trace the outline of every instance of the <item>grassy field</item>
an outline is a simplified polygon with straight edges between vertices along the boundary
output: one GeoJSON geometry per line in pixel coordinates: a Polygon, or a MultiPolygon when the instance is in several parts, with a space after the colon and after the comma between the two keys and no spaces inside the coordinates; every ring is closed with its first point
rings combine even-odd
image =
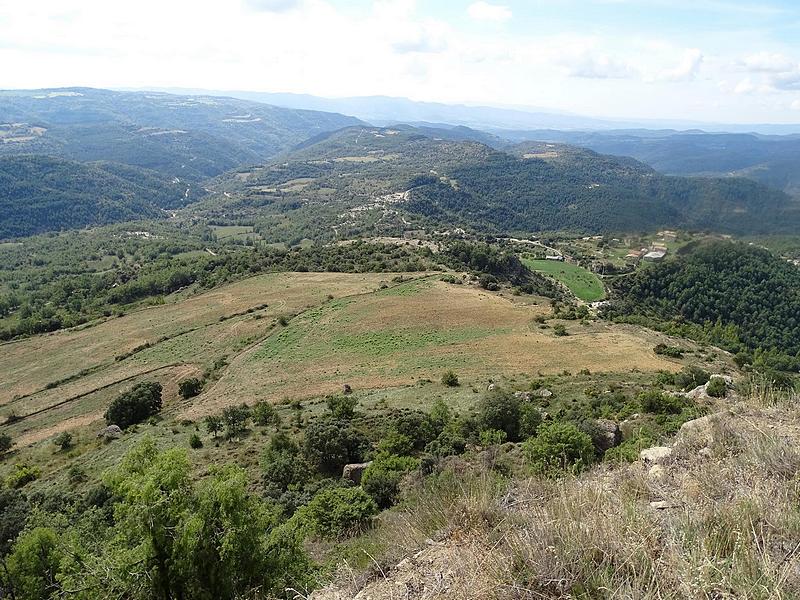
{"type": "Polygon", "coordinates": [[[598,277],[589,271],[576,265],[564,262],[544,260],[523,259],[524,264],[533,270],[553,277],[564,285],[578,298],[587,302],[592,302],[600,300],[605,296],[604,286],[598,277]]]}
{"type": "Polygon", "coordinates": [[[263,342],[236,357],[218,383],[188,406],[181,416],[193,419],[244,399],[276,401],[310,398],[339,391],[345,383],[360,391],[407,386],[438,380],[446,369],[454,369],[464,381],[482,388],[492,377],[561,373],[565,371],[629,371],[633,365],[641,371],[676,370],[682,365],[655,355],[652,350],[659,336],[653,332],[600,322],[589,323],[565,322],[569,336],[556,337],[548,325],[543,330],[535,317],[550,314],[544,303],[532,304],[483,291],[475,287],[449,285],[431,277],[368,294],[332,301],[299,315],[263,342]]]}

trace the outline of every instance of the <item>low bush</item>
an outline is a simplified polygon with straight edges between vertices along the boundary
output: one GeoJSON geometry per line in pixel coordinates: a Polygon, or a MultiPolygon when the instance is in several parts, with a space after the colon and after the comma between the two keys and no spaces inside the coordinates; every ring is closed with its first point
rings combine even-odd
{"type": "Polygon", "coordinates": [[[324,490],[317,494],[301,512],[301,518],[312,531],[321,537],[331,538],[356,533],[364,528],[378,511],[378,507],[370,496],[360,487],[347,488],[341,487],[332,487],[324,490]]]}
{"type": "Polygon", "coordinates": [[[593,461],[595,452],[591,437],[570,423],[563,423],[555,422],[540,428],[536,436],[523,443],[523,450],[526,457],[534,471],[544,476],[555,476],[565,473],[576,473],[581,471],[593,461]]]}
{"type": "Polygon", "coordinates": [[[361,485],[381,509],[389,508],[398,500],[400,483],[406,474],[416,469],[419,465],[419,461],[413,458],[384,454],[378,456],[364,472],[362,478],[361,485]]]}

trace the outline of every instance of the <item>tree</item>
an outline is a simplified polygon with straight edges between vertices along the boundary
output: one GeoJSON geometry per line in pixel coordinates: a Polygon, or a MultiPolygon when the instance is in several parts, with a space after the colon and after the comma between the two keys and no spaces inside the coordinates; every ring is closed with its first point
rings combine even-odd
{"type": "Polygon", "coordinates": [[[204,419],[204,421],[207,431],[213,435],[215,439],[218,434],[223,428],[223,422],[222,418],[218,415],[207,415],[204,419]]]}
{"type": "Polygon", "coordinates": [[[136,385],[129,391],[121,394],[113,400],[104,416],[108,424],[115,424],[124,429],[141,422],[160,411],[162,407],[162,385],[156,382],[143,382],[136,385]]]}
{"type": "Polygon", "coordinates": [[[355,409],[358,404],[357,398],[349,395],[340,395],[336,396],[328,396],[326,399],[327,406],[332,418],[339,420],[351,420],[355,414],[355,409]]]}
{"type": "Polygon", "coordinates": [[[311,424],[306,430],[304,442],[304,454],[309,463],[323,474],[340,476],[342,468],[345,464],[362,461],[364,450],[369,446],[369,441],[346,421],[337,421],[330,419],[321,419],[311,424]]]}
{"type": "Polygon", "coordinates": [[[543,475],[554,476],[567,472],[578,473],[591,463],[594,457],[594,448],[591,437],[570,423],[560,423],[556,422],[539,428],[538,434],[523,444],[523,452],[534,470],[543,475]]]}
{"type": "Polygon", "coordinates": [[[62,431],[59,435],[54,438],[54,443],[60,450],[65,451],[72,447],[73,443],[73,438],[72,434],[66,431],[62,431]]]}
{"type": "Polygon", "coordinates": [[[246,428],[251,416],[251,412],[249,407],[244,403],[239,406],[232,406],[224,408],[222,412],[222,421],[225,427],[227,439],[231,439],[241,434],[246,428]]]}
{"type": "Polygon", "coordinates": [[[520,401],[512,394],[496,388],[484,396],[478,403],[478,421],[481,430],[500,430],[505,432],[509,441],[515,442],[519,440],[520,416],[520,401]]]}
{"type": "Polygon", "coordinates": [[[202,380],[198,378],[190,378],[182,380],[179,384],[179,393],[184,399],[188,399],[197,396],[202,390],[204,384],[202,380]]]}
{"type": "Polygon", "coordinates": [[[273,435],[262,456],[261,461],[264,483],[267,491],[274,495],[284,492],[293,484],[301,484],[309,479],[309,466],[304,459],[298,444],[283,432],[273,435]]]}
{"type": "Polygon", "coordinates": [[[62,558],[62,554],[58,542],[58,536],[53,529],[45,527],[37,527],[24,533],[20,536],[6,562],[7,574],[14,591],[14,597],[35,600],[45,600],[59,596],[61,587],[58,581],[59,564],[62,558]]]}

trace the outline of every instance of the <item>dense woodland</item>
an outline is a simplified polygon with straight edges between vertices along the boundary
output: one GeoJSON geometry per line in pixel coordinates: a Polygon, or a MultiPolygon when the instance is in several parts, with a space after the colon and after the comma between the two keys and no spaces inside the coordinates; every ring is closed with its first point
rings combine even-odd
{"type": "Polygon", "coordinates": [[[796,372],[800,366],[800,269],[762,249],[744,244],[723,242],[687,247],[681,256],[619,278],[615,285],[616,297],[608,313],[611,317],[654,323],[671,331],[704,340],[740,354],[740,361],[746,365],[761,356],[769,365],[796,372]]]}
{"type": "Polygon", "coordinates": [[[106,163],[83,164],[72,161],[39,156],[0,157],[0,239],[26,236],[47,231],[78,228],[109,223],[162,216],[162,208],[171,208],[191,201],[195,196],[188,186],[157,173],[131,167],[106,163]]]}

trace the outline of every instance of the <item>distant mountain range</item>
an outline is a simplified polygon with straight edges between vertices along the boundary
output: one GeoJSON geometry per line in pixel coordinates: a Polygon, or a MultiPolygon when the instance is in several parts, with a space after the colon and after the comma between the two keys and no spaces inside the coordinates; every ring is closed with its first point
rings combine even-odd
{"type": "Polygon", "coordinates": [[[262,161],[319,133],[361,123],[358,119],[337,114],[289,109],[236,99],[202,96],[181,96],[152,92],[121,92],[83,88],[22,91],[0,91],[0,155],[29,154],[44,154],[82,161],[110,161],[156,170],[186,180],[199,181],[243,164],[262,161]]]}
{"type": "Polygon", "coordinates": [[[582,116],[546,108],[499,107],[414,101],[406,98],[381,96],[330,98],[302,94],[243,91],[218,91],[202,89],[162,88],[163,92],[231,97],[296,109],[307,109],[347,114],[376,125],[387,125],[396,123],[461,125],[484,130],[529,130],[546,129],[596,131],[627,129],[647,129],[700,130],[712,132],[747,133],[751,132],[774,135],[800,134],[800,123],[790,124],[739,124],[707,123],[688,120],[649,119],[611,119],[582,116]]]}
{"type": "MultiPolygon", "coordinates": [[[[290,242],[305,238],[325,240],[361,234],[400,233],[414,227],[443,230],[459,227],[485,233],[524,232],[563,229],[590,232],[644,231],[667,226],[740,233],[795,232],[800,228],[797,204],[782,192],[760,185],[758,181],[789,191],[797,190],[799,138],[641,130],[587,132],[495,129],[489,132],[457,124],[437,124],[431,106],[400,101],[396,109],[406,117],[432,117],[432,122],[377,127],[343,114],[272,106],[253,101],[212,96],[173,95],[160,92],[119,92],[82,88],[0,92],[0,238],[133,219],[166,217],[165,209],[180,210],[184,215],[218,221],[254,223],[264,238],[290,242]],[[577,146],[638,157],[664,171],[705,177],[667,177],[637,160],[599,154],[577,146]]],[[[462,107],[466,116],[478,114],[473,107],[462,107]]]]}

